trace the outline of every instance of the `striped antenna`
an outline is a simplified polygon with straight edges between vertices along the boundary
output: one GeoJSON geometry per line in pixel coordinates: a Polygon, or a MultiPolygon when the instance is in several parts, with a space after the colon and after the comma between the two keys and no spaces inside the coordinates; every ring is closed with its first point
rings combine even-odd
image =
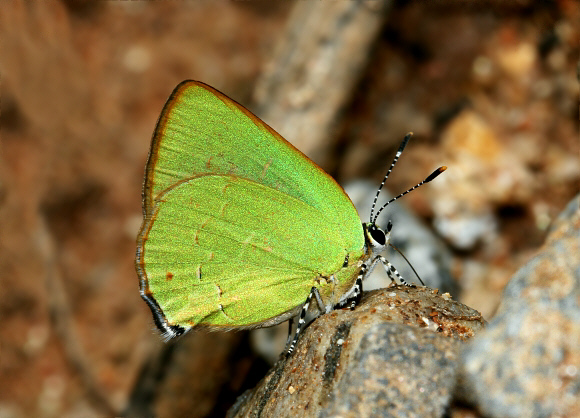
{"type": "MultiPolygon", "coordinates": [[[[379,195],[382,188],[385,182],[392,171],[399,158],[410,139],[413,134],[412,132],[408,132],[405,136],[399,147],[390,167],[378,189],[376,194],[371,208],[370,217],[370,224],[374,223],[373,216],[374,209],[379,195]]],[[[380,211],[377,214],[378,217],[378,214],[380,211]]],[[[376,215],[375,218],[376,221],[376,215]]]]}
{"type": "Polygon", "coordinates": [[[404,192],[393,198],[383,205],[377,212],[374,219],[371,218],[371,223],[375,223],[376,220],[383,209],[391,203],[403,196],[414,190],[422,185],[431,181],[434,179],[448,168],[445,166],[441,166],[434,171],[424,180],[404,192]]]}

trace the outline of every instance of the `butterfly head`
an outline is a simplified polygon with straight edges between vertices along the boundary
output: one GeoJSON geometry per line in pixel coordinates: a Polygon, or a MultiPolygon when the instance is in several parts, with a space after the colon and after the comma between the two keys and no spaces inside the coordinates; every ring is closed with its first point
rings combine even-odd
{"type": "Polygon", "coordinates": [[[392,223],[390,220],[384,230],[379,227],[374,223],[363,223],[363,227],[365,238],[365,243],[367,248],[373,256],[378,254],[382,252],[389,244],[390,239],[390,235],[392,228],[392,223]]]}

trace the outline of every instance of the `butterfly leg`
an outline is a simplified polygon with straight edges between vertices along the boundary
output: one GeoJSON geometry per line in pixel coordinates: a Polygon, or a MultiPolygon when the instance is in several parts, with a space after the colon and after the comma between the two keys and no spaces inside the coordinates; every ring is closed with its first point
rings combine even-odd
{"type": "Polygon", "coordinates": [[[350,307],[349,305],[350,310],[354,310],[355,306],[359,303],[362,297],[363,288],[362,287],[362,275],[361,277],[360,273],[355,282],[355,291],[350,302],[350,307]]]}
{"type": "Polygon", "coordinates": [[[374,258],[369,267],[368,268],[366,263],[363,263],[360,271],[355,282],[349,291],[344,294],[339,301],[334,307],[334,309],[339,309],[343,308],[348,305],[352,311],[355,306],[359,303],[362,296],[363,289],[362,284],[365,278],[369,276],[372,272],[379,261],[379,256],[374,258]]]}
{"type": "Polygon", "coordinates": [[[334,305],[334,309],[339,309],[343,308],[348,305],[352,311],[355,306],[359,303],[362,296],[363,288],[362,282],[366,274],[367,269],[365,264],[361,265],[361,270],[354,284],[345,295],[343,295],[337,304],[334,305]]]}
{"type": "Polygon", "coordinates": [[[339,309],[343,308],[348,305],[352,311],[361,298],[363,290],[362,286],[362,282],[370,275],[380,260],[380,256],[376,256],[372,261],[368,268],[366,263],[362,263],[361,269],[357,278],[354,284],[349,291],[344,294],[339,301],[334,307],[335,309],[339,309]]]}
{"type": "Polygon", "coordinates": [[[372,261],[368,268],[366,263],[362,264],[359,274],[354,284],[349,291],[345,293],[334,307],[336,309],[341,309],[348,305],[352,311],[357,304],[358,304],[362,296],[362,283],[364,279],[370,275],[379,262],[383,265],[387,274],[393,283],[397,284],[395,278],[399,280],[399,282],[407,286],[414,287],[414,285],[407,283],[398,272],[395,267],[382,256],[378,255],[372,261]]]}
{"type": "Polygon", "coordinates": [[[294,350],[299,337],[300,333],[305,326],[305,318],[310,304],[313,297],[316,299],[320,312],[321,313],[325,313],[326,310],[322,301],[322,299],[318,290],[316,287],[312,287],[311,291],[302,307],[293,340],[290,344],[286,353],[287,357],[291,355],[294,350]]]}
{"type": "Polygon", "coordinates": [[[288,321],[288,334],[286,344],[287,347],[290,342],[293,334],[292,335],[292,331],[294,322],[294,318],[290,318],[288,321]]]}
{"type": "Polygon", "coordinates": [[[380,261],[384,268],[387,274],[392,281],[393,283],[397,284],[396,278],[398,279],[400,283],[406,286],[411,287],[415,287],[415,285],[407,283],[403,278],[398,272],[395,267],[382,256],[377,256],[378,260],[380,261]]]}

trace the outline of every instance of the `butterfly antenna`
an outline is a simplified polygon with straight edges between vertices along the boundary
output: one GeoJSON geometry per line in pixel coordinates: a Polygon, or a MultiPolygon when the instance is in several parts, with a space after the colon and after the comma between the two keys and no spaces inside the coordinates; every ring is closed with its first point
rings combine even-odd
{"type": "MultiPolygon", "coordinates": [[[[390,167],[378,189],[376,194],[371,208],[370,217],[370,222],[373,223],[373,214],[375,206],[381,190],[385,182],[392,171],[399,158],[410,139],[413,134],[412,132],[408,132],[405,136],[399,147],[390,167]]],[[[377,215],[378,217],[378,212],[377,215]]]]}
{"type": "Polygon", "coordinates": [[[377,212],[374,219],[371,218],[371,223],[374,223],[383,209],[387,207],[391,203],[412,191],[424,184],[430,182],[438,176],[448,168],[445,166],[441,166],[434,171],[424,180],[404,192],[393,198],[383,205],[377,212]]]}
{"type": "Polygon", "coordinates": [[[403,253],[396,247],[393,244],[389,243],[390,246],[402,256],[411,268],[422,285],[425,286],[425,285],[420,277],[412,265],[403,253]]]}

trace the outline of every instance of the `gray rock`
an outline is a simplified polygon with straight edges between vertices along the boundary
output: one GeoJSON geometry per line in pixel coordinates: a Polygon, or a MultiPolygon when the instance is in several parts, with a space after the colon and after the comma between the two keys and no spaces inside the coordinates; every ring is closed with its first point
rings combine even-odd
{"type": "Polygon", "coordinates": [[[435,333],[407,326],[387,323],[373,325],[363,336],[348,368],[330,395],[328,402],[329,408],[321,411],[318,417],[333,417],[340,416],[367,417],[371,416],[384,417],[435,417],[442,416],[448,405],[455,380],[459,342],[451,338],[443,338],[435,333]]]}
{"type": "Polygon", "coordinates": [[[293,355],[287,359],[283,355],[256,388],[240,397],[228,413],[228,417],[287,416],[442,416],[448,405],[455,383],[455,377],[460,346],[483,328],[485,322],[479,313],[432,289],[397,286],[366,293],[356,310],[336,310],[319,318],[306,329],[293,355]]]}
{"type": "Polygon", "coordinates": [[[506,287],[499,310],[487,329],[467,346],[462,355],[464,365],[463,376],[465,384],[457,396],[475,403],[483,414],[493,417],[515,417],[580,416],[580,212],[577,198],[556,222],[544,246],[539,253],[515,274],[506,287]]]}

